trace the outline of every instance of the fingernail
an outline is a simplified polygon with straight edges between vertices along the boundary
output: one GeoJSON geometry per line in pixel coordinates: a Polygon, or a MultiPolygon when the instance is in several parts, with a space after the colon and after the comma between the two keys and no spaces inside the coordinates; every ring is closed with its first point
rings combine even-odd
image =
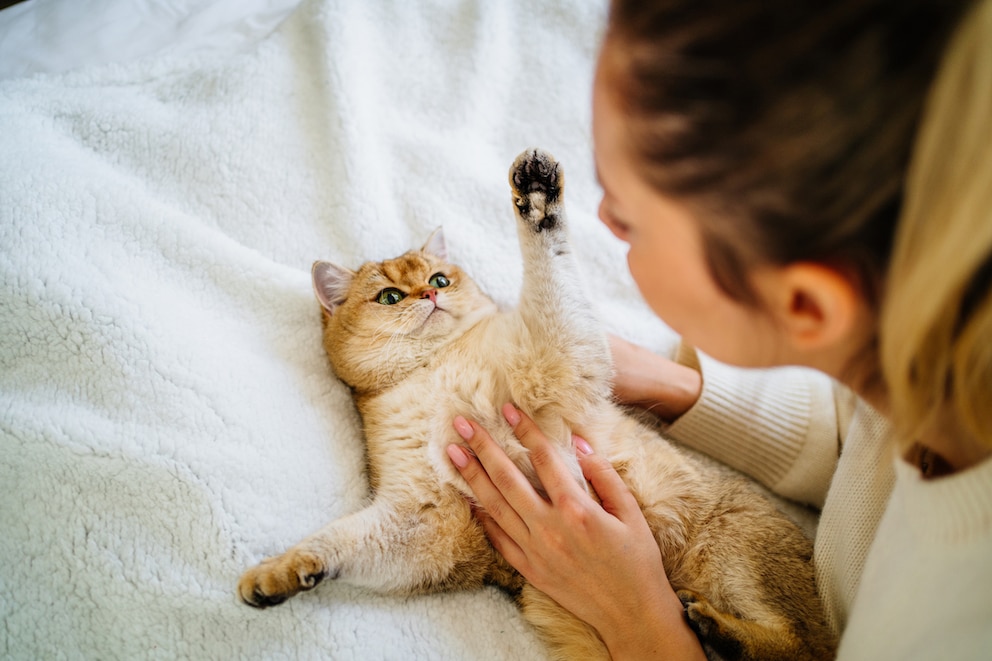
{"type": "Polygon", "coordinates": [[[589,455],[593,453],[593,450],[589,443],[582,438],[576,435],[572,435],[572,439],[577,451],[584,455],[589,455]]]}
{"type": "Polygon", "coordinates": [[[456,416],[453,421],[453,425],[457,433],[466,441],[471,439],[474,435],[474,431],[470,423],[462,416],[456,416]]]}
{"type": "Polygon", "coordinates": [[[456,467],[460,469],[464,469],[468,465],[469,459],[468,455],[463,448],[457,445],[450,445],[446,447],[446,452],[449,458],[456,467]]]}
{"type": "Polygon", "coordinates": [[[502,412],[506,420],[510,426],[515,427],[519,424],[521,419],[519,412],[512,404],[508,403],[503,406],[502,412]]]}

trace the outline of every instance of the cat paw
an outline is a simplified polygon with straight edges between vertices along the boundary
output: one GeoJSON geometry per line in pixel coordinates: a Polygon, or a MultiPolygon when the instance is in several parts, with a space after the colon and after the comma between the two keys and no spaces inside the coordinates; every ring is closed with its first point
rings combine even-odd
{"type": "MultiPolygon", "coordinates": [[[[739,636],[739,631],[733,626],[728,627],[728,616],[721,612],[703,596],[689,590],[678,590],[677,595],[683,605],[687,621],[701,642],[708,659],[717,659],[768,658],[765,654],[747,654],[743,643],[739,636]]],[[[794,658],[790,656],[782,657],[774,656],[774,658],[794,658]]]]}
{"type": "Polygon", "coordinates": [[[551,154],[539,149],[529,149],[518,156],[510,168],[509,179],[513,194],[513,200],[519,215],[533,231],[540,232],[555,229],[563,222],[560,205],[561,194],[564,184],[563,169],[551,154]]]}
{"type": "Polygon", "coordinates": [[[705,598],[689,590],[678,590],[677,595],[682,604],[691,628],[702,638],[710,637],[719,626],[715,619],[717,612],[705,598]]]}
{"type": "Polygon", "coordinates": [[[317,586],[329,573],[323,562],[318,558],[310,553],[298,551],[289,551],[283,555],[265,560],[242,575],[238,585],[238,595],[244,603],[255,608],[264,608],[280,604],[299,592],[310,590],[317,586]]]}

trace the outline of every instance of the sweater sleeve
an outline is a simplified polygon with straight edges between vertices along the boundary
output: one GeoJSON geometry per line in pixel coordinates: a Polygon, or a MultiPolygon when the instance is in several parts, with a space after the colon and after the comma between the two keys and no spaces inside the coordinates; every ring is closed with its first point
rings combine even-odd
{"type": "Polygon", "coordinates": [[[822,508],[839,455],[842,430],[846,430],[854,399],[853,395],[824,374],[806,368],[744,369],[722,364],[683,344],[678,350],[675,360],[701,372],[703,383],[701,397],[694,406],[668,427],[668,435],[677,441],[707,454],[751,476],[781,496],[822,508]]]}

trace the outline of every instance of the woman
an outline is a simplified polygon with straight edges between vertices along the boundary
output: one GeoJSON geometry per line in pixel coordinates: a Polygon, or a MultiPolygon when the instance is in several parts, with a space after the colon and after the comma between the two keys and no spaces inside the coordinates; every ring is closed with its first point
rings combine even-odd
{"type": "MultiPolygon", "coordinates": [[[[819,590],[841,639],[840,658],[989,658],[992,651],[992,331],[992,2],[880,2],[795,3],[790,0],[716,3],[614,1],[597,69],[593,102],[595,157],[604,193],[599,216],[629,247],[628,266],[647,302],[684,340],[675,362],[614,339],[617,396],[650,407],[671,423],[670,435],[744,470],[785,496],[823,507],[814,550],[819,590]],[[800,365],[822,371],[743,371],[721,363],[745,367],[800,365]]],[[[454,425],[476,455],[449,447],[449,455],[491,516],[483,521],[494,544],[530,581],[598,630],[615,658],[702,658],[701,650],[684,619],[647,526],[617,474],[580,439],[575,440],[582,468],[603,502],[601,506],[579,491],[554,505],[541,499],[477,424],[458,417],[454,425]]],[[[509,406],[503,411],[523,443],[538,453],[548,440],[528,419],[509,406]]],[[[554,480],[554,463],[541,467],[554,480]]]]}

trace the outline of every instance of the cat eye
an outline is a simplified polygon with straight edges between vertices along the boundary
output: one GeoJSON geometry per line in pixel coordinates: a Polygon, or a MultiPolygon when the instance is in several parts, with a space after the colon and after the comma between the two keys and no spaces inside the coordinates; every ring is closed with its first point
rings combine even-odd
{"type": "Polygon", "coordinates": [[[379,304],[386,305],[394,305],[406,297],[406,294],[395,288],[388,288],[381,291],[378,295],[376,300],[379,304]]]}
{"type": "Polygon", "coordinates": [[[446,287],[450,285],[450,281],[444,274],[440,273],[435,273],[429,280],[429,285],[436,288],[442,288],[446,287]]]}

